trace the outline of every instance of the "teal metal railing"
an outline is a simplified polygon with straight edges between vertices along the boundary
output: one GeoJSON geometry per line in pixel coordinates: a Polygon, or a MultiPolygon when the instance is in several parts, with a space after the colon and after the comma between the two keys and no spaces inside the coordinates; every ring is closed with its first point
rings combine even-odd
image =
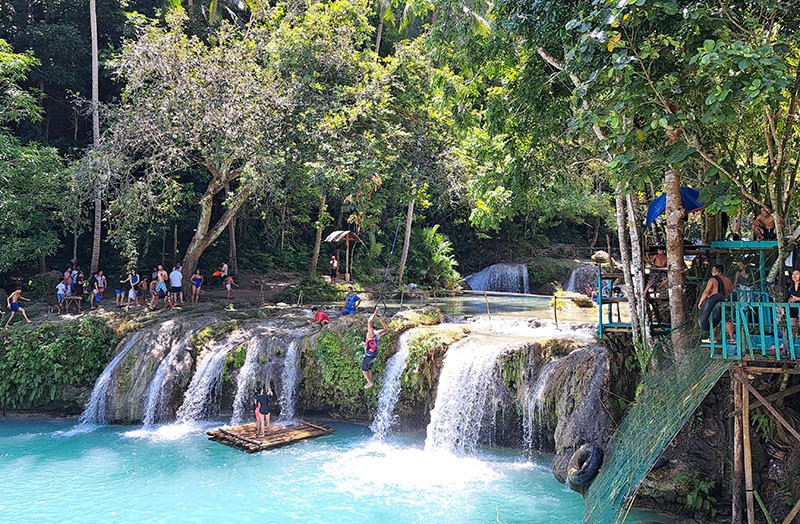
{"type": "Polygon", "coordinates": [[[738,300],[719,303],[716,307],[720,308],[721,320],[716,330],[713,325],[709,327],[708,342],[703,345],[709,348],[711,357],[729,360],[797,360],[800,355],[800,332],[798,325],[791,322],[791,316],[800,316],[800,303],[783,303],[771,302],[767,293],[756,291],[749,291],[730,297],[738,300]],[[727,327],[729,323],[733,330],[735,339],[731,340],[727,327]]]}

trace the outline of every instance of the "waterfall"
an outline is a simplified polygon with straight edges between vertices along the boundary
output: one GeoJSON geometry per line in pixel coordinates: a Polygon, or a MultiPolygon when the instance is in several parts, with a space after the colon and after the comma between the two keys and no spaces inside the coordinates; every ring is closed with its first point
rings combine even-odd
{"type": "Polygon", "coordinates": [[[537,451],[542,452],[542,447],[544,422],[543,424],[545,399],[546,392],[550,383],[550,378],[560,359],[557,359],[546,364],[540,371],[537,381],[529,395],[528,401],[525,409],[523,413],[523,439],[525,450],[529,452],[533,450],[534,442],[535,437],[537,447],[537,451]]]}
{"type": "MultiPolygon", "coordinates": [[[[249,340],[247,346],[245,361],[242,367],[239,371],[237,379],[237,387],[233,407],[233,414],[231,420],[231,425],[240,425],[245,423],[245,414],[248,408],[253,402],[258,385],[259,377],[263,377],[264,368],[260,361],[261,351],[267,347],[268,338],[262,337],[254,337],[249,340]]],[[[252,417],[252,410],[249,411],[252,417]]]]}
{"type": "Polygon", "coordinates": [[[507,341],[474,335],[451,346],[446,354],[437,389],[435,405],[431,413],[431,420],[427,428],[426,449],[440,449],[453,452],[469,453],[474,452],[481,435],[481,430],[486,419],[494,417],[495,411],[493,406],[486,406],[492,403],[495,388],[500,374],[497,360],[507,346],[507,341]]]}
{"type": "Polygon", "coordinates": [[[284,366],[281,377],[282,390],[280,398],[281,416],[282,420],[290,420],[294,418],[296,414],[296,399],[297,383],[299,367],[300,351],[302,344],[302,338],[294,338],[289,345],[285,357],[284,366]]]}
{"type": "Polygon", "coordinates": [[[206,419],[214,413],[219,397],[222,374],[227,354],[242,342],[240,337],[230,337],[212,344],[203,351],[195,373],[184,396],[184,401],[177,413],[178,421],[184,423],[206,419]]]}
{"type": "Polygon", "coordinates": [[[378,439],[385,439],[396,420],[394,409],[399,397],[401,386],[401,376],[407,364],[409,352],[408,343],[416,330],[412,329],[403,333],[398,340],[398,348],[395,354],[388,360],[384,375],[382,388],[379,396],[377,413],[370,427],[372,431],[378,439]]]}
{"type": "Polygon", "coordinates": [[[480,290],[506,292],[521,293],[529,294],[528,275],[528,269],[526,264],[497,264],[487,267],[477,273],[467,276],[464,279],[472,290],[480,290]]]}
{"type": "Polygon", "coordinates": [[[105,424],[107,420],[106,408],[111,385],[117,368],[128,352],[132,348],[137,344],[143,333],[142,331],[137,331],[127,340],[122,349],[106,367],[95,383],[89,400],[86,405],[84,410],[79,419],[78,424],[105,424]]]}
{"type": "Polygon", "coordinates": [[[582,293],[587,293],[587,289],[593,289],[597,287],[597,268],[595,265],[587,263],[583,263],[571,271],[569,278],[564,286],[564,290],[566,291],[582,293]]]}
{"type": "Polygon", "coordinates": [[[148,385],[144,404],[145,408],[142,420],[145,427],[150,427],[161,420],[163,416],[163,408],[164,404],[166,383],[174,361],[184,352],[188,350],[190,341],[194,333],[190,331],[183,339],[173,343],[169,352],[166,357],[162,359],[153,377],[148,385]]]}

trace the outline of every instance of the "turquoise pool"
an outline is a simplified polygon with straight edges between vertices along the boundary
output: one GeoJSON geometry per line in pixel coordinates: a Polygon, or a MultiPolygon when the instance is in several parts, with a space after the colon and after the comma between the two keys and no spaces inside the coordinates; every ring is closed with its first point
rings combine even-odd
{"type": "MultiPolygon", "coordinates": [[[[0,419],[0,514],[5,524],[38,522],[53,523],[190,523],[194,522],[323,523],[579,523],[583,513],[583,498],[556,483],[546,462],[528,459],[516,451],[488,450],[475,457],[460,457],[423,451],[423,435],[404,435],[389,443],[376,442],[366,427],[335,422],[336,434],[266,453],[249,455],[207,440],[202,426],[166,425],[149,432],[139,428],[101,427],[89,432],[74,432],[74,421],[0,419]]],[[[668,521],[651,514],[639,513],[627,521],[668,521]]]]}

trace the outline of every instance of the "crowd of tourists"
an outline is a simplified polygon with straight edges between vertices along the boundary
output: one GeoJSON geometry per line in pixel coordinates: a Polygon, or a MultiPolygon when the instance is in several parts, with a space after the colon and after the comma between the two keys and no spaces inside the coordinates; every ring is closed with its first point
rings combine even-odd
{"type": "MultiPolygon", "coordinates": [[[[55,287],[55,298],[48,303],[49,312],[66,313],[73,307],[77,313],[82,312],[84,304],[88,303],[90,310],[98,309],[103,305],[109,290],[114,289],[115,307],[144,307],[155,309],[159,307],[170,308],[189,302],[194,305],[200,301],[202,291],[208,282],[199,267],[189,278],[190,296],[185,296],[183,287],[186,277],[180,264],[175,265],[169,272],[161,265],[157,265],[148,276],[141,275],[133,268],[116,278],[107,277],[102,270],[88,274],[76,263],[72,262],[65,270],[55,287]]],[[[31,301],[23,295],[22,286],[17,286],[15,290],[7,296],[6,307],[11,312],[4,326],[9,326],[18,312],[26,321],[31,322],[22,303],[31,301]]],[[[222,285],[226,292],[226,299],[231,300],[233,288],[238,286],[229,272],[227,263],[223,263],[211,276],[222,285]]]]}

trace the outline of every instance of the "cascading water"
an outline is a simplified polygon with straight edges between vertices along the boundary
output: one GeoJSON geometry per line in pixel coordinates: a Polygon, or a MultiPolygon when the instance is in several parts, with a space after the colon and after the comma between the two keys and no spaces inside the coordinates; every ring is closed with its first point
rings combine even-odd
{"type": "Polygon", "coordinates": [[[295,338],[290,343],[287,349],[284,365],[281,377],[282,389],[280,398],[281,416],[282,420],[290,420],[294,418],[296,414],[296,395],[298,378],[300,351],[302,344],[302,338],[295,338]]]}
{"type": "Polygon", "coordinates": [[[543,432],[544,426],[543,421],[544,415],[545,395],[550,384],[550,378],[560,359],[548,363],[541,369],[537,380],[529,395],[527,404],[523,414],[523,441],[525,449],[529,452],[533,450],[534,442],[534,437],[536,440],[537,451],[542,452],[543,432]]]}
{"type": "Polygon", "coordinates": [[[185,423],[206,419],[213,414],[219,398],[221,378],[226,358],[229,352],[242,343],[241,337],[234,336],[214,343],[204,350],[201,357],[195,373],[184,396],[184,401],[177,413],[178,422],[185,423]]]}
{"type": "Polygon", "coordinates": [[[79,419],[79,424],[103,424],[107,423],[106,409],[110,392],[109,390],[114,378],[116,369],[127,354],[138,342],[143,335],[143,331],[138,331],[130,337],[121,350],[115,357],[106,367],[95,383],[89,400],[84,410],[79,419]]]}
{"type": "Polygon", "coordinates": [[[382,440],[386,438],[392,426],[395,422],[394,409],[399,397],[401,386],[401,376],[408,362],[409,350],[408,345],[416,330],[412,329],[403,333],[398,340],[398,348],[395,354],[388,360],[384,375],[382,388],[379,396],[377,413],[370,427],[377,438],[382,440]]]}
{"type": "Polygon", "coordinates": [[[592,264],[584,263],[573,269],[564,287],[565,292],[566,291],[582,293],[586,293],[589,289],[593,289],[597,287],[597,267],[592,264]]]}
{"type": "Polygon", "coordinates": [[[167,356],[162,359],[152,379],[148,385],[144,406],[145,406],[142,420],[145,427],[150,427],[162,420],[164,408],[165,392],[167,380],[174,361],[186,351],[188,350],[191,339],[194,332],[190,332],[180,340],[172,344],[171,348],[167,356]]]}
{"type": "Polygon", "coordinates": [[[446,355],[438,384],[435,405],[431,413],[431,420],[428,426],[425,446],[426,450],[441,450],[464,453],[474,452],[481,436],[481,431],[489,417],[493,417],[495,412],[492,403],[500,372],[497,362],[498,358],[508,346],[508,341],[493,337],[473,335],[451,346],[446,355]]]}
{"type": "Polygon", "coordinates": [[[263,379],[264,373],[264,367],[261,363],[261,353],[268,345],[271,338],[259,337],[249,339],[247,346],[245,361],[239,372],[237,379],[237,387],[233,407],[233,414],[231,420],[231,425],[239,425],[245,423],[245,414],[255,395],[258,384],[260,378],[263,379]]]}
{"type": "Polygon", "coordinates": [[[506,264],[502,263],[489,266],[477,273],[467,276],[464,279],[472,290],[479,290],[505,292],[520,293],[529,294],[528,275],[528,269],[526,264],[506,264]]]}

